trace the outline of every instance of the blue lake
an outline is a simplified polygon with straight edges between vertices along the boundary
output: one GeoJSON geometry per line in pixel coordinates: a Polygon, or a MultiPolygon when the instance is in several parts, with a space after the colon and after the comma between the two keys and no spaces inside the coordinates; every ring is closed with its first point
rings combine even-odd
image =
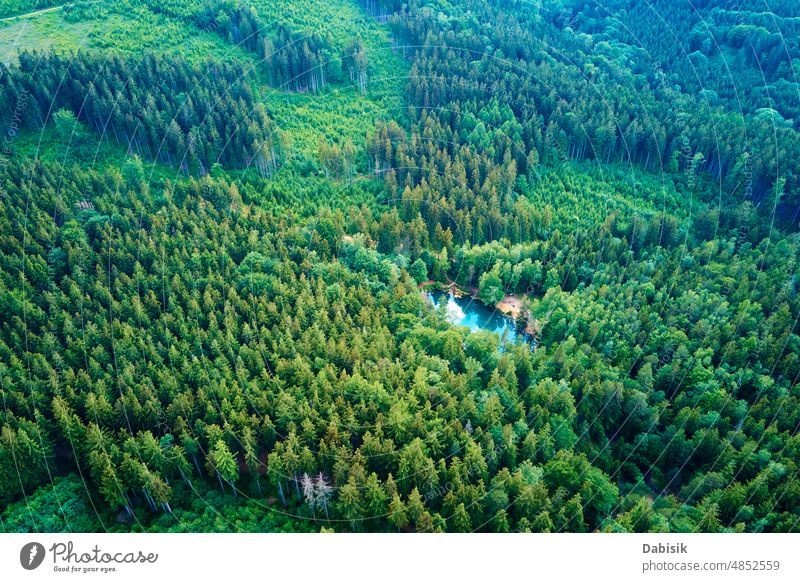
{"type": "Polygon", "coordinates": [[[468,296],[459,297],[440,291],[425,292],[427,297],[436,309],[444,302],[446,303],[446,319],[453,324],[468,327],[472,332],[481,331],[489,331],[498,335],[501,339],[501,343],[529,343],[534,346],[534,340],[531,336],[517,331],[514,320],[496,309],[489,308],[484,304],[468,296]]]}

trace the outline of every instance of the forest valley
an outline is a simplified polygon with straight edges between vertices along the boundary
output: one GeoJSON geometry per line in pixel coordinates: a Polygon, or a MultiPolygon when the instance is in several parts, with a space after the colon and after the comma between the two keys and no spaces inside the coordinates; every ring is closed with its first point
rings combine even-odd
{"type": "Polygon", "coordinates": [[[0,0],[0,27],[64,23],[55,46],[24,45],[0,69],[0,124],[5,142],[0,163],[0,531],[185,531],[784,532],[800,530],[800,300],[797,274],[800,201],[800,92],[794,73],[800,65],[800,6],[792,0],[775,0],[765,13],[731,1],[439,0],[222,0],[74,2],[42,15],[26,15],[52,4],[35,0],[0,0]],[[490,307],[511,293],[523,299],[518,323],[536,330],[536,345],[501,345],[497,334],[454,326],[419,291],[429,281],[471,290],[490,307]],[[141,22],[141,33],[103,33],[128,18],[141,22]],[[85,32],[87,45],[71,50],[75,30],[85,32]]]}

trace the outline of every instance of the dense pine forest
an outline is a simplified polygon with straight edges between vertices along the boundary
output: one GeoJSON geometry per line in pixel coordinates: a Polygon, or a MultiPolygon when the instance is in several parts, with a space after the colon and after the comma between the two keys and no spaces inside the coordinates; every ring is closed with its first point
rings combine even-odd
{"type": "Polygon", "coordinates": [[[800,174],[800,5],[791,0],[743,3],[732,0],[406,0],[126,0],[59,2],[0,0],[0,437],[0,532],[323,532],[800,532],[800,174]],[[511,322],[524,342],[461,325],[428,292],[463,295],[511,322]]]}

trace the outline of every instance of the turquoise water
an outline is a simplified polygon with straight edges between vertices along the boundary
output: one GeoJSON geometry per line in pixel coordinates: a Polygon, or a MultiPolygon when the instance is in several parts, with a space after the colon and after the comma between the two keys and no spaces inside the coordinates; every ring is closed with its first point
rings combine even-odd
{"type": "Polygon", "coordinates": [[[494,309],[489,308],[484,304],[468,296],[459,297],[440,291],[434,291],[425,293],[435,308],[439,307],[442,301],[446,301],[446,319],[454,324],[467,327],[473,332],[481,330],[493,332],[501,338],[502,343],[529,343],[533,345],[534,341],[531,336],[517,331],[513,319],[494,309]]]}

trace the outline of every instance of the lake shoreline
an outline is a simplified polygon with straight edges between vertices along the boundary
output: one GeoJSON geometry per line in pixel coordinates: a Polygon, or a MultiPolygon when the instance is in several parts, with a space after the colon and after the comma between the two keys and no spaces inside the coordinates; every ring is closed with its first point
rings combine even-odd
{"type": "MultiPolygon", "coordinates": [[[[503,315],[507,317],[514,323],[515,329],[519,328],[520,320],[524,315],[524,305],[523,298],[515,294],[507,294],[493,306],[488,305],[478,297],[478,289],[474,287],[464,287],[452,281],[447,283],[431,279],[418,285],[422,293],[426,294],[432,289],[438,292],[447,293],[457,298],[468,297],[487,309],[492,309],[498,311],[503,315]]],[[[528,320],[522,329],[522,333],[535,339],[537,335],[535,322],[528,320]]]]}
{"type": "Polygon", "coordinates": [[[467,327],[473,332],[480,331],[488,331],[512,343],[526,343],[535,347],[538,342],[535,334],[530,332],[530,324],[521,329],[516,317],[499,308],[490,306],[481,301],[475,294],[461,293],[457,294],[452,291],[457,290],[457,286],[434,282],[420,285],[420,292],[425,300],[435,308],[439,308],[446,297],[446,318],[451,324],[467,327]]]}

